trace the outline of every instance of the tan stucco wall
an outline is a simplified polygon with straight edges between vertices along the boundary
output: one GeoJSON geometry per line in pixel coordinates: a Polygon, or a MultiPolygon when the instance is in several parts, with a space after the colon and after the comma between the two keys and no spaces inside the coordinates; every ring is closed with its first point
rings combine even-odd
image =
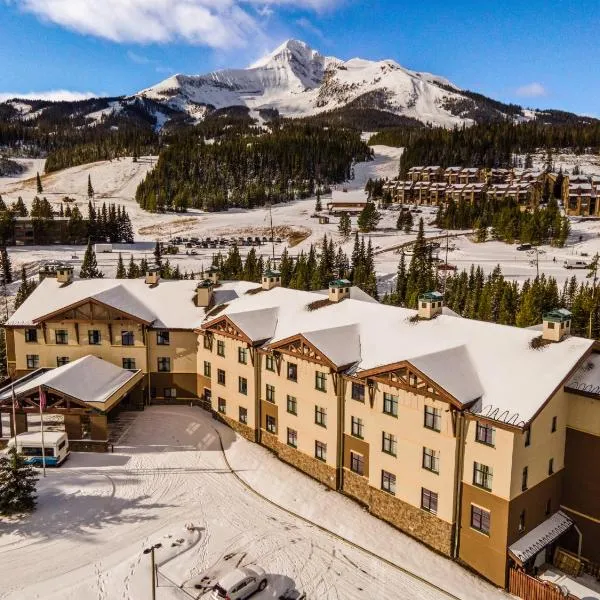
{"type": "Polygon", "coordinates": [[[191,331],[170,331],[169,341],[169,345],[157,345],[157,331],[151,329],[148,333],[148,338],[150,370],[154,372],[158,370],[157,363],[158,357],[169,357],[171,360],[171,373],[197,373],[197,335],[191,331]]]}
{"type": "Polygon", "coordinates": [[[278,407],[278,441],[283,444],[287,444],[287,427],[298,432],[297,450],[311,457],[315,457],[315,441],[319,441],[327,444],[327,464],[333,467],[337,466],[336,452],[338,439],[337,432],[338,414],[337,397],[332,374],[329,368],[298,358],[282,354],[280,373],[267,370],[263,357],[261,375],[262,383],[260,394],[261,399],[265,400],[266,384],[275,386],[275,402],[278,407]],[[327,372],[327,391],[323,392],[315,388],[315,371],[327,372]],[[323,427],[315,423],[315,406],[324,407],[327,412],[327,426],[323,427]],[[297,364],[297,382],[287,379],[287,361],[297,364]],[[297,398],[297,416],[287,412],[287,394],[297,398]]]}
{"type": "Polygon", "coordinates": [[[369,445],[369,485],[381,490],[381,471],[384,470],[396,475],[396,497],[413,506],[421,507],[421,487],[438,493],[438,517],[448,522],[453,522],[453,509],[456,441],[453,434],[449,405],[445,402],[433,399],[377,382],[373,408],[371,408],[367,389],[364,403],[351,399],[351,383],[347,382],[344,431],[351,435],[351,420],[352,416],[364,419],[364,439],[369,445]],[[425,404],[441,409],[441,432],[436,432],[424,427],[424,408],[425,404]],[[439,451],[440,464],[439,475],[422,468],[423,447],[439,451]],[[383,412],[383,393],[398,395],[398,419],[383,412]],[[392,456],[382,451],[382,436],[384,431],[397,437],[397,457],[392,456]]]}
{"type": "Polygon", "coordinates": [[[598,399],[578,395],[565,392],[565,396],[568,402],[567,426],[573,429],[596,436],[600,436],[600,404],[598,399]]]}

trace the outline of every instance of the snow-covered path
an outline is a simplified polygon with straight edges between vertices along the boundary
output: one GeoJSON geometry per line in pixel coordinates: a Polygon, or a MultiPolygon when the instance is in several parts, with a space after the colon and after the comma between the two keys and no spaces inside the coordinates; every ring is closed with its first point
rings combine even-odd
{"type": "Polygon", "coordinates": [[[142,549],[160,542],[162,546],[156,552],[160,572],[157,599],[203,597],[195,585],[212,581],[219,573],[235,564],[259,563],[269,574],[269,587],[255,598],[274,599],[294,588],[312,598],[368,599],[377,597],[434,600],[448,595],[266,501],[244,485],[240,478],[265,496],[299,514],[418,574],[460,598],[507,598],[504,594],[364,512],[358,505],[334,493],[275,459],[268,451],[242,439],[197,407],[152,407],[137,415],[113,455],[74,454],[63,468],[49,471],[47,478],[39,483],[39,510],[20,523],[0,522],[0,599],[147,599],[150,595],[150,565],[142,549]],[[218,431],[229,462],[238,476],[231,473],[222,451],[218,431]]]}

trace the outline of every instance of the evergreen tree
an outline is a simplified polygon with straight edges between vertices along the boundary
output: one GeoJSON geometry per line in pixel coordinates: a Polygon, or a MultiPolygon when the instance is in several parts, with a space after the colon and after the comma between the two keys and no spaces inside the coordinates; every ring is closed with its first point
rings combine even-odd
{"type": "Polygon", "coordinates": [[[119,253],[116,275],[117,280],[118,279],[124,279],[127,277],[127,273],[121,253],[119,253]]]}
{"type": "Polygon", "coordinates": [[[342,237],[347,238],[351,235],[351,220],[349,214],[345,212],[341,215],[338,229],[342,237]]]}
{"type": "Polygon", "coordinates": [[[81,279],[102,278],[105,276],[98,268],[95,252],[92,245],[91,240],[88,239],[88,242],[79,276],[81,279]]]}
{"type": "Polygon", "coordinates": [[[5,203],[1,195],[0,196],[0,212],[4,212],[7,211],[7,208],[5,203]]]}
{"type": "Polygon", "coordinates": [[[13,280],[12,267],[9,255],[8,254],[6,246],[2,246],[0,250],[0,257],[2,269],[2,277],[5,284],[10,284],[13,280]]]}
{"type": "Polygon", "coordinates": [[[134,260],[133,254],[132,253],[129,263],[126,276],[129,279],[135,279],[139,277],[140,273],[139,269],[134,260]]]}
{"type": "Polygon", "coordinates": [[[36,185],[37,193],[40,194],[43,192],[43,188],[42,183],[39,172],[37,172],[36,177],[36,185]]]}
{"type": "Polygon", "coordinates": [[[27,464],[23,455],[18,453],[15,447],[11,447],[6,454],[0,455],[0,514],[7,515],[34,510],[36,503],[36,491],[37,475],[33,467],[27,464]]]}
{"type": "Polygon", "coordinates": [[[406,211],[405,215],[403,230],[405,234],[409,234],[410,233],[412,229],[414,224],[413,217],[410,211],[406,211]]]}
{"type": "Polygon", "coordinates": [[[22,305],[24,301],[28,298],[36,287],[35,281],[29,281],[27,277],[25,268],[26,267],[22,266],[21,271],[21,282],[16,295],[15,302],[15,310],[22,305]]]}
{"type": "Polygon", "coordinates": [[[90,200],[94,198],[94,189],[92,185],[91,179],[91,175],[89,173],[88,175],[87,192],[87,196],[90,200]]]}
{"type": "Polygon", "coordinates": [[[12,210],[16,216],[23,217],[27,217],[29,213],[23,201],[22,197],[19,196],[16,202],[12,206],[12,210]]]}
{"type": "Polygon", "coordinates": [[[320,212],[322,211],[322,205],[320,192],[317,188],[316,199],[315,208],[315,212],[319,213],[320,212]]]}
{"type": "Polygon", "coordinates": [[[163,266],[162,265],[162,251],[161,246],[159,241],[157,240],[155,244],[154,255],[155,264],[159,267],[163,266]]]}
{"type": "Polygon", "coordinates": [[[358,217],[357,223],[358,227],[361,232],[369,232],[375,230],[381,218],[381,216],[375,205],[372,201],[368,201],[358,217]]]}

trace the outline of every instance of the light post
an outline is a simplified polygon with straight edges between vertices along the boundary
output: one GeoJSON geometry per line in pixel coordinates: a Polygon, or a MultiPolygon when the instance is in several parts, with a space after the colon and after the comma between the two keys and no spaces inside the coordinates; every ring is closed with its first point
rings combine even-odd
{"type": "Polygon", "coordinates": [[[162,546],[161,542],[150,547],[143,550],[143,554],[151,554],[151,566],[152,588],[152,600],[156,600],[156,582],[157,584],[155,557],[155,550],[162,546]]]}

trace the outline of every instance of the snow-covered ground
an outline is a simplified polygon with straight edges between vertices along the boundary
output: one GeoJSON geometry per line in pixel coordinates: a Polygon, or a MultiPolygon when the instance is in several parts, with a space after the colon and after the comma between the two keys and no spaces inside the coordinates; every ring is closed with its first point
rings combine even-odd
{"type": "Polygon", "coordinates": [[[139,413],[125,413],[121,416],[129,422],[112,454],[75,453],[60,469],[50,470],[38,485],[39,509],[21,521],[0,520],[0,559],[2,582],[0,597],[4,600],[57,599],[147,600],[150,596],[151,574],[150,557],[142,551],[155,543],[162,546],[155,551],[159,571],[157,599],[208,598],[196,585],[210,585],[220,574],[238,564],[258,564],[268,572],[269,587],[254,597],[258,600],[273,600],[294,590],[311,599],[361,599],[384,598],[426,600],[457,598],[466,600],[508,598],[506,594],[366,513],[360,506],[324,487],[273,457],[268,451],[241,438],[199,408],[156,406],[139,413]],[[219,431],[226,454],[220,450],[219,431]]]}
{"type": "MultiPolygon", "coordinates": [[[[212,237],[269,236],[270,212],[265,208],[250,210],[237,209],[219,213],[204,213],[195,209],[183,214],[152,214],[141,210],[135,201],[135,191],[139,183],[155,163],[155,157],[143,157],[136,164],[129,158],[99,162],[67,169],[43,177],[44,194],[49,200],[58,204],[66,194],[77,199],[85,215],[87,211],[87,179],[89,174],[95,190],[97,202],[115,202],[125,205],[131,217],[137,239],[141,242],[131,246],[117,246],[126,262],[133,255],[136,260],[151,256],[153,242],[158,239],[165,241],[174,236],[191,237],[212,237]]],[[[310,244],[318,244],[326,233],[350,255],[354,239],[343,240],[338,232],[338,218],[332,216],[329,224],[321,224],[313,217],[315,198],[272,206],[272,215],[276,236],[282,238],[282,243],[275,244],[275,255],[279,256],[286,246],[292,255],[308,250],[310,244]]],[[[451,241],[447,260],[459,268],[470,268],[471,264],[481,265],[487,274],[499,263],[506,277],[520,281],[536,275],[536,268],[532,263],[532,257],[516,250],[516,246],[495,242],[476,244],[463,235],[451,241]]],[[[563,267],[565,258],[574,258],[586,253],[590,256],[600,251],[600,222],[572,219],[572,234],[567,248],[561,249],[543,247],[539,259],[539,270],[555,277],[560,283],[575,273],[582,280],[588,272],[568,270],[563,267]]],[[[377,253],[376,266],[382,292],[393,285],[399,258],[397,246],[415,239],[416,232],[405,234],[396,230],[397,210],[386,210],[377,230],[368,235],[377,253]]],[[[46,260],[60,260],[72,263],[78,269],[83,257],[83,248],[70,246],[18,247],[9,249],[15,271],[25,264],[31,273],[46,260]]],[[[391,178],[397,175],[401,149],[374,145],[375,160],[354,165],[354,179],[343,186],[349,189],[362,189],[369,178],[391,178]]],[[[36,194],[35,173],[43,170],[43,162],[37,159],[24,161],[30,165],[28,171],[17,178],[0,178],[0,193],[8,204],[20,195],[28,205],[36,194]]],[[[199,271],[210,263],[216,250],[196,248],[193,255],[186,255],[182,246],[180,254],[169,258],[173,266],[179,265],[181,271],[199,271]]],[[[426,234],[433,238],[444,234],[432,225],[436,209],[423,208],[421,213],[414,213],[415,227],[419,217],[424,217],[426,234]]],[[[114,276],[118,252],[98,256],[99,263],[106,276],[114,276]]],[[[273,249],[269,243],[256,249],[266,258],[272,255],[273,249]]],[[[579,157],[591,165],[596,157],[579,157]]],[[[443,242],[440,257],[445,259],[445,246],[443,242]]],[[[563,160],[563,155],[555,155],[555,161],[563,160]]],[[[356,229],[356,217],[352,217],[352,225],[356,229]]],[[[242,256],[247,252],[247,247],[241,247],[242,256]]],[[[323,209],[328,199],[323,198],[323,209]]]]}

